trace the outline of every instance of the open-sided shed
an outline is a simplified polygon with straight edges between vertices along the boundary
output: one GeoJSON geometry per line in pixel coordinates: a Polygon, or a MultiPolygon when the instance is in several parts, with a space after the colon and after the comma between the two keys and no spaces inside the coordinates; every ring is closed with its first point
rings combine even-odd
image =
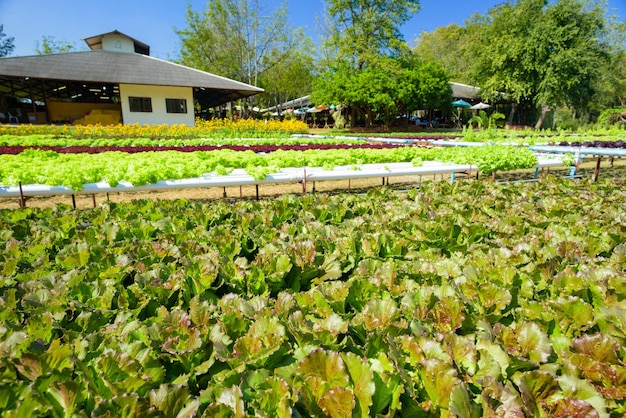
{"type": "Polygon", "coordinates": [[[199,104],[202,108],[213,107],[262,92],[260,88],[202,71],[149,56],[149,47],[119,32],[115,31],[85,39],[91,51],[43,55],[0,58],[0,122],[63,123],[72,122],[88,116],[93,110],[105,110],[109,113],[119,111],[119,122],[147,124],[183,124],[192,125],[194,121],[194,104],[199,104]]]}

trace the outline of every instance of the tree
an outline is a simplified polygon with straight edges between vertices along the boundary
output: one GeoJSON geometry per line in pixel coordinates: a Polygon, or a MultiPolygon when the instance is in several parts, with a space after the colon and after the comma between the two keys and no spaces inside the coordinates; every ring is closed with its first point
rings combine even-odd
{"type": "Polygon", "coordinates": [[[447,108],[451,101],[451,90],[446,72],[437,64],[430,62],[420,62],[415,59],[400,59],[389,57],[381,57],[360,71],[355,72],[353,68],[345,63],[337,67],[336,71],[326,72],[316,80],[314,97],[316,102],[346,104],[353,110],[351,125],[355,126],[357,119],[362,119],[367,127],[372,126],[376,120],[381,120],[387,128],[395,119],[398,114],[407,114],[414,110],[421,109],[447,108]]]}
{"type": "Polygon", "coordinates": [[[327,42],[337,47],[339,55],[353,64],[356,68],[360,69],[372,61],[376,61],[380,55],[395,56],[408,48],[400,32],[399,27],[419,11],[419,0],[399,0],[391,2],[376,0],[328,0],[329,5],[328,9],[329,21],[333,31],[327,42]]]}
{"type": "Polygon", "coordinates": [[[274,106],[278,106],[281,112],[280,104],[293,99],[305,96],[310,94],[312,90],[312,82],[315,69],[313,55],[309,50],[305,49],[301,51],[295,51],[291,54],[278,62],[278,64],[268,70],[259,77],[259,86],[265,89],[265,93],[260,95],[259,100],[264,102],[267,107],[274,106]]]}
{"type": "Polygon", "coordinates": [[[464,27],[454,24],[438,28],[431,32],[425,32],[421,34],[413,51],[417,55],[423,60],[440,63],[445,71],[449,74],[451,79],[458,82],[471,84],[471,70],[472,56],[470,52],[471,45],[475,36],[469,25],[464,27]]]}
{"type": "MultiPolygon", "coordinates": [[[[599,70],[606,57],[606,47],[602,40],[604,28],[604,10],[601,5],[581,0],[559,0],[555,2],[544,0],[520,0],[515,2],[509,1],[490,10],[487,17],[475,19],[474,23],[480,27],[478,42],[474,43],[474,58],[473,75],[483,89],[483,95],[496,97],[499,92],[504,92],[516,104],[528,103],[532,107],[541,107],[541,114],[536,123],[537,128],[541,127],[545,116],[549,110],[561,106],[584,107],[594,93],[593,84],[600,74],[599,70]]],[[[508,121],[511,123],[515,106],[508,121]]]]}
{"type": "Polygon", "coordinates": [[[371,126],[377,118],[387,125],[394,119],[396,114],[406,108],[412,91],[417,87],[412,82],[413,76],[405,60],[411,53],[398,28],[419,10],[419,0],[402,0],[391,2],[376,0],[328,0],[327,34],[324,43],[325,51],[334,54],[326,56],[325,66],[329,68],[319,76],[315,83],[314,97],[316,102],[333,103],[343,105],[350,114],[350,124],[354,126],[357,120],[363,120],[367,126],[371,126]]]}
{"type": "Polygon", "coordinates": [[[286,2],[270,14],[266,14],[259,6],[259,0],[208,0],[207,9],[201,13],[195,12],[188,5],[187,14],[187,28],[177,31],[182,43],[180,63],[257,86],[259,80],[265,73],[285,60],[305,42],[305,38],[301,30],[294,30],[288,25],[286,2]]]}
{"type": "Polygon", "coordinates": [[[12,53],[15,47],[14,44],[14,37],[10,37],[5,34],[3,30],[3,26],[4,25],[0,24],[0,57],[8,56],[12,53]]]}
{"type": "Polygon", "coordinates": [[[76,46],[72,43],[65,40],[58,40],[52,36],[42,36],[41,43],[37,42],[36,46],[35,51],[38,55],[46,55],[51,54],[71,52],[77,50],[76,46]]]}

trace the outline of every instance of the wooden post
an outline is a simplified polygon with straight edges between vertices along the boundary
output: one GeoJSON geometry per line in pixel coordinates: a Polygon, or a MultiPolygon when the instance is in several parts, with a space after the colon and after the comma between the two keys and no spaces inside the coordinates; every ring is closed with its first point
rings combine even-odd
{"type": "Polygon", "coordinates": [[[598,180],[600,167],[601,163],[602,156],[599,156],[597,160],[597,161],[594,173],[593,180],[595,182],[598,180]]]}
{"type": "Polygon", "coordinates": [[[307,191],[306,168],[304,168],[303,171],[302,189],[302,194],[305,195],[306,195],[307,191]]]}
{"type": "Polygon", "coordinates": [[[73,194],[71,195],[73,208],[76,209],[76,204],[75,195],[73,194]]]}
{"type": "Polygon", "coordinates": [[[240,198],[244,197],[243,196],[242,190],[242,186],[240,184],[239,188],[240,192],[240,198]]]}
{"type": "Polygon", "coordinates": [[[226,187],[223,187],[223,197],[226,198],[227,196],[226,187]]]}
{"type": "Polygon", "coordinates": [[[22,186],[22,182],[20,181],[18,182],[20,195],[19,202],[19,207],[21,208],[25,207],[26,203],[26,201],[25,197],[23,193],[22,186]]]}
{"type": "Polygon", "coordinates": [[[96,193],[92,194],[93,207],[96,208],[97,204],[96,206],[96,199],[95,194],[96,193]]]}
{"type": "Polygon", "coordinates": [[[256,199],[258,202],[259,198],[259,188],[258,184],[255,185],[256,193],[256,199]]]}

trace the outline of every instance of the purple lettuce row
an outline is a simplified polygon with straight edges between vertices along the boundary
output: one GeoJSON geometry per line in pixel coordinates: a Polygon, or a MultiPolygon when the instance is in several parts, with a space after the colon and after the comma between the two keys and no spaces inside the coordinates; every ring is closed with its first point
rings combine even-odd
{"type": "Polygon", "coordinates": [[[558,144],[560,146],[587,147],[601,148],[622,149],[626,149],[626,141],[619,140],[617,141],[602,141],[568,142],[563,141],[558,144]]]}
{"type": "Polygon", "coordinates": [[[129,153],[169,151],[189,152],[204,151],[226,150],[241,151],[252,151],[256,153],[270,153],[278,150],[289,151],[322,150],[345,149],[381,149],[397,147],[398,145],[382,143],[357,143],[353,144],[304,144],[262,145],[223,145],[219,146],[213,145],[187,146],[0,146],[0,154],[4,154],[17,155],[28,149],[35,149],[45,151],[53,151],[58,153],[71,154],[76,154],[83,153],[92,154],[115,151],[129,153]]]}

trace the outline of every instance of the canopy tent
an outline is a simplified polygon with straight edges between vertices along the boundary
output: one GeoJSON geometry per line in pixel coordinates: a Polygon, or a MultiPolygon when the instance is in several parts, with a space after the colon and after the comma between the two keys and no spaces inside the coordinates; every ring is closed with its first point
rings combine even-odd
{"type": "Polygon", "coordinates": [[[491,107],[491,105],[481,102],[478,103],[470,107],[470,109],[475,110],[481,110],[486,109],[491,107]]]}
{"type": "Polygon", "coordinates": [[[466,101],[462,99],[460,99],[453,102],[452,101],[452,106],[457,107],[467,108],[471,108],[472,105],[466,101]]]}

